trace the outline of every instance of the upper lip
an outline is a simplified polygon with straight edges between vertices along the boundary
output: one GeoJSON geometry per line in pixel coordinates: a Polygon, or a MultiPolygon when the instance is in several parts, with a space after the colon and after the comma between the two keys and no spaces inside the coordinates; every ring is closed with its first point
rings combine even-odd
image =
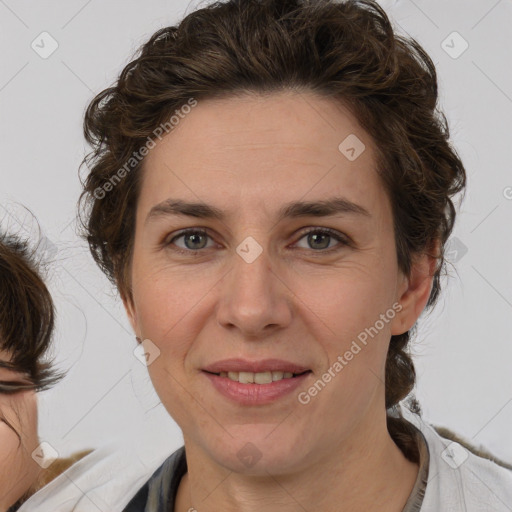
{"type": "Polygon", "coordinates": [[[295,374],[302,373],[309,370],[309,368],[303,366],[292,362],[279,359],[266,359],[255,361],[251,361],[239,358],[233,358],[215,362],[204,367],[203,370],[211,373],[230,372],[249,372],[258,373],[268,371],[279,371],[290,372],[295,374]]]}

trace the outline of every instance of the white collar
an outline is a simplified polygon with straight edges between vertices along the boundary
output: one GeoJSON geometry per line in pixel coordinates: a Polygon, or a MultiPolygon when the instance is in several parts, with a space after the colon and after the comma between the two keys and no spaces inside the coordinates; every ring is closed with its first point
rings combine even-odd
{"type": "Polygon", "coordinates": [[[503,512],[512,512],[512,471],[502,467],[469,451],[460,444],[441,437],[431,425],[405,407],[400,405],[401,414],[422,432],[427,442],[430,457],[428,483],[420,512],[480,512],[484,511],[503,512]]]}

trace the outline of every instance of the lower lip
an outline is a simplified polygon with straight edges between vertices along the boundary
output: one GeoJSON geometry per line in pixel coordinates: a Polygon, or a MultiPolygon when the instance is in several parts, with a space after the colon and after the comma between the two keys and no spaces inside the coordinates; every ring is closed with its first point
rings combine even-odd
{"type": "Polygon", "coordinates": [[[305,373],[296,377],[284,379],[266,384],[256,384],[252,383],[246,384],[242,384],[225,377],[202,371],[217,390],[224,396],[241,405],[262,405],[270,403],[291,393],[299,387],[309,376],[311,372],[305,373]]]}

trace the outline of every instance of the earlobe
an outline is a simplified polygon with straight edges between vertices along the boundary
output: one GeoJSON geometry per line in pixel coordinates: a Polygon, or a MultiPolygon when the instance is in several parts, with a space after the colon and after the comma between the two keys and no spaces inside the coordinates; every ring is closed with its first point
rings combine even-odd
{"type": "Polygon", "coordinates": [[[429,299],[437,266],[436,251],[434,255],[425,253],[414,259],[411,267],[411,271],[409,277],[401,276],[404,280],[402,284],[398,301],[402,307],[402,309],[393,321],[391,328],[391,335],[399,335],[404,333],[412,328],[423,311],[429,299]]]}

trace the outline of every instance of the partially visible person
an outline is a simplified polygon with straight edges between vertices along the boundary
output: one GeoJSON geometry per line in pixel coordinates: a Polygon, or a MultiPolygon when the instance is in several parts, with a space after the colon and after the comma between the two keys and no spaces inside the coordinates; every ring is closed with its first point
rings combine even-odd
{"type": "Polygon", "coordinates": [[[59,459],[45,469],[35,461],[41,454],[38,449],[39,443],[37,428],[37,392],[48,388],[62,378],[62,374],[54,371],[50,363],[44,359],[51,344],[55,320],[55,313],[52,298],[40,274],[33,252],[27,243],[12,235],[0,233],[0,512],[14,512],[32,494],[47,483],[84,453],[77,454],[69,459],[59,459]]]}
{"type": "Polygon", "coordinates": [[[91,488],[91,477],[96,479],[93,487],[105,495],[101,480],[105,480],[112,488],[114,493],[123,485],[139,487],[149,478],[155,469],[168,455],[165,451],[152,462],[150,454],[141,460],[135,447],[131,446],[115,449],[111,446],[95,450],[85,449],[65,458],[57,458],[45,470],[34,460],[40,456],[37,419],[37,393],[52,386],[62,379],[63,374],[54,370],[47,358],[54,331],[55,311],[51,295],[41,276],[41,269],[30,243],[0,230],[0,512],[61,512],[71,510],[70,503],[83,499],[85,508],[90,511],[92,499],[97,507],[93,510],[112,510],[107,499],[101,499],[84,493],[81,489],[91,488]],[[58,493],[60,505],[54,506],[51,501],[59,488],[68,483],[67,491],[58,493]]]}

